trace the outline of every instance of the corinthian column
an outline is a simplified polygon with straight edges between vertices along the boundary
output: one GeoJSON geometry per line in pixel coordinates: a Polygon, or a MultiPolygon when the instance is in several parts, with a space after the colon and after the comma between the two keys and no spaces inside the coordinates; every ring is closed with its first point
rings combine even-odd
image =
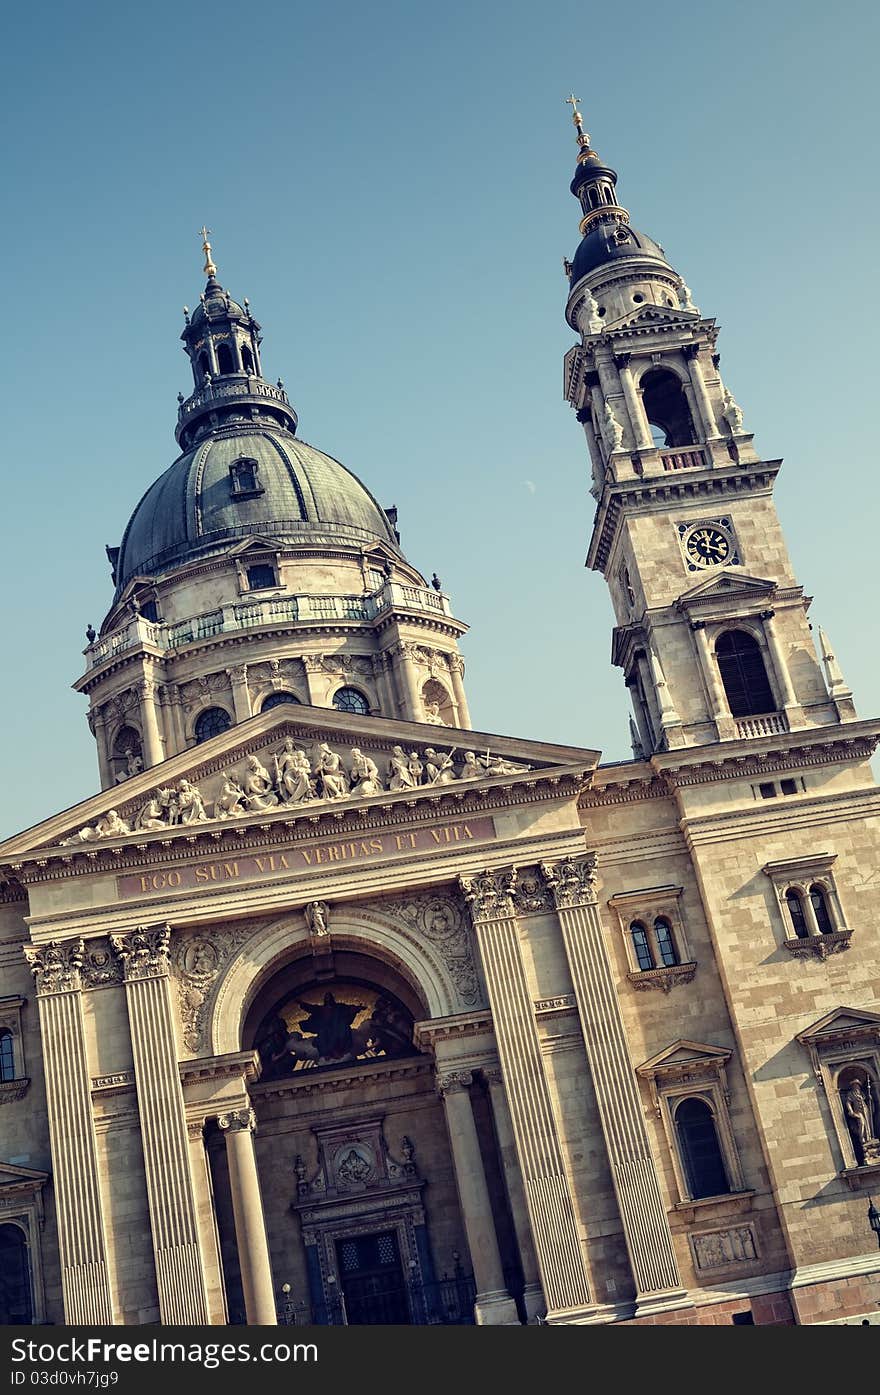
{"type": "Polygon", "coordinates": [[[65,943],[51,942],[39,948],[25,947],[24,951],[35,979],[42,1041],[65,1320],[68,1325],[100,1325],[114,1322],[107,1262],[107,1249],[97,1164],[97,1155],[82,1013],[80,971],[83,958],[83,941],[79,939],[65,943]]]}
{"type": "Polygon", "coordinates": [[[196,1325],[210,1322],[199,1239],[198,1222],[190,1162],[187,1131],[175,1038],[168,972],[170,927],[161,926],[110,937],[112,947],[122,960],[131,1037],[161,1321],[165,1324],[196,1325]]]}
{"type": "Polygon", "coordinates": [[[253,1144],[253,1133],[256,1127],[256,1117],[253,1109],[245,1108],[218,1116],[218,1125],[225,1134],[237,1247],[248,1325],[276,1325],[277,1318],[267,1239],[253,1144]]]}
{"type": "Polygon", "coordinates": [[[449,666],[450,678],[457,710],[457,723],[460,729],[471,729],[471,722],[463,678],[465,668],[464,661],[458,653],[447,654],[447,661],[449,666]]]}
{"type": "Polygon", "coordinates": [[[516,1305],[506,1288],[482,1157],[468,1088],[472,1078],[469,1071],[452,1071],[439,1076],[437,1086],[443,1100],[451,1145],[457,1187],[476,1283],[475,1318],[479,1325],[511,1325],[519,1323],[516,1305]]]}
{"type": "Polygon", "coordinates": [[[143,737],[143,755],[145,768],[157,765],[165,759],[157,712],[157,685],[153,679],[145,678],[138,684],[138,689],[143,737]]]}
{"type": "Polygon", "coordinates": [[[487,871],[459,882],[470,907],[483,964],[506,1093],[510,1109],[516,1147],[536,1253],[550,1320],[583,1319],[592,1306],[586,1265],[550,1099],[531,998],[521,957],[511,895],[516,874],[512,871],[487,871]]]}
{"type": "Polygon", "coordinates": [[[635,1284],[638,1314],[682,1306],[688,1301],[682,1287],[623,1024],[596,903],[596,855],[592,853],[581,859],[569,858],[541,865],[541,872],[553,896],[561,928],[614,1186],[635,1284]]]}

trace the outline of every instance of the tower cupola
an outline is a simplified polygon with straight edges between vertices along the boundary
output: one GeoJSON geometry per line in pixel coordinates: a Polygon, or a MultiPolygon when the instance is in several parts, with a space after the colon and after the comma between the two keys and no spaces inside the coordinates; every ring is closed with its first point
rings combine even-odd
{"type": "Polygon", "coordinates": [[[296,432],[297,416],[280,381],[274,385],[263,380],[260,359],[261,327],[251,313],[248,299],[241,306],[218,281],[207,227],[202,227],[204,270],[208,280],[193,313],[184,306],[185,326],[181,336],[193,373],[194,390],[190,397],[181,401],[176,432],[178,443],[185,449],[231,418],[240,421],[243,413],[253,419],[260,417],[296,432]]]}

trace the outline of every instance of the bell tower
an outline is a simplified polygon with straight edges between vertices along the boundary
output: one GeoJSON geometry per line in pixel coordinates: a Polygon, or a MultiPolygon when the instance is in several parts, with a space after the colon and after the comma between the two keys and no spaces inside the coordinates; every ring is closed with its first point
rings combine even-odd
{"type": "Polygon", "coordinates": [[[617,617],[611,650],[633,698],[633,754],[760,737],[855,720],[854,705],[827,640],[820,632],[820,666],[806,614],[810,601],[795,577],[773,501],[773,485],[782,461],[760,459],[740,408],[719,373],[718,325],[694,304],[690,290],[656,241],[634,228],[617,195],[617,175],[592,147],[576,102],[570,97],[579,153],[570,190],[581,205],[580,244],[565,268],[570,285],[565,318],[579,338],[564,359],[564,393],[584,429],[592,467],[592,493],[597,505],[586,565],[604,573],[617,617]]]}

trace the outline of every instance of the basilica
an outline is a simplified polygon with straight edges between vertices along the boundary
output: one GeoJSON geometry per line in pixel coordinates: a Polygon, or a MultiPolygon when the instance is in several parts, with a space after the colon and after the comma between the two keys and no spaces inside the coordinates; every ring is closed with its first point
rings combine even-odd
{"type": "Polygon", "coordinates": [[[579,242],[569,263],[564,395],[582,432],[595,513],[586,561],[608,583],[616,616],[610,652],[630,694],[633,759],[604,766],[590,744],[572,747],[471,729],[459,640],[466,629],[436,576],[428,581],[404,555],[396,519],[344,465],[302,440],[284,384],[263,377],[261,324],[221,284],[204,228],[205,287],[181,329],[193,383],[176,416],[177,457],[137,503],[118,544],[107,548],[114,593],[75,686],[87,701],[101,791],[0,845],[0,1324],[797,1324],[876,1320],[880,1291],[880,992],[878,988],[878,795],[869,766],[880,722],[860,718],[827,636],[812,628],[773,502],[779,460],[763,460],[720,370],[717,331],[658,242],[635,227],[573,101],[579,242]]]}

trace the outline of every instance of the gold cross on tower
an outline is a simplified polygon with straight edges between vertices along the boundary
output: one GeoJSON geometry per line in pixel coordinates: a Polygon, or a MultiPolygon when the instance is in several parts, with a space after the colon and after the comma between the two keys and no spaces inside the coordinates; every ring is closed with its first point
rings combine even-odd
{"type": "Polygon", "coordinates": [[[572,118],[578,134],[578,141],[580,145],[589,144],[589,135],[584,132],[582,115],[578,109],[580,98],[575,96],[573,92],[563,101],[572,106],[573,112],[572,118]]]}

